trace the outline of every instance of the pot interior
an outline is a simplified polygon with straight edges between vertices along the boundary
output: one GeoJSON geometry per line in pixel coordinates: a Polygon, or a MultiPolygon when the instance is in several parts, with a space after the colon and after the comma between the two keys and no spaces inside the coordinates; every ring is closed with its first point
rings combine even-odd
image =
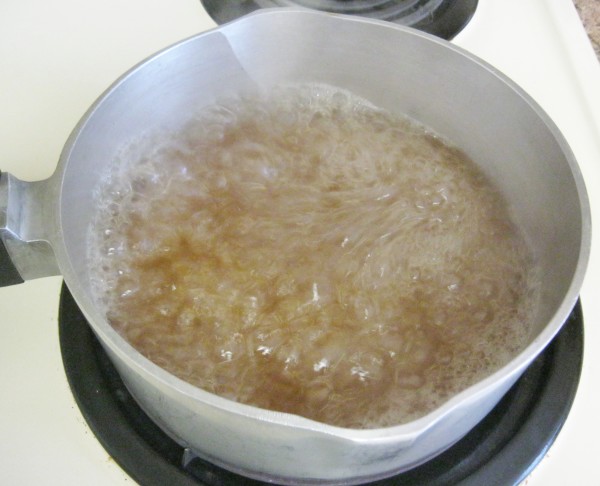
{"type": "Polygon", "coordinates": [[[524,92],[489,66],[445,42],[413,30],[377,22],[297,11],[292,13],[275,10],[256,14],[187,40],[165,50],[133,69],[116,82],[93,106],[73,134],[64,151],[59,170],[62,181],[59,215],[66,258],[63,271],[70,289],[99,330],[109,326],[93,307],[86,258],[86,237],[97,186],[118,151],[136,135],[162,128],[173,129],[186,121],[188,113],[227,95],[289,83],[323,83],[347,89],[377,106],[412,117],[457,145],[480,166],[509,202],[512,215],[527,236],[539,263],[541,279],[541,298],[532,330],[531,341],[544,332],[546,342],[559,328],[574,303],[582,271],[589,219],[586,215],[582,182],[569,149],[551,121],[524,92]]]}

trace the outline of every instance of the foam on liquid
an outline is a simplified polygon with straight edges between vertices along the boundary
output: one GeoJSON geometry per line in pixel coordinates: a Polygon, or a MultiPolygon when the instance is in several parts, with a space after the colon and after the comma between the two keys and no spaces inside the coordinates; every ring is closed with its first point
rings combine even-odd
{"type": "Polygon", "coordinates": [[[90,265],[97,296],[111,324],[147,358],[188,382],[227,398],[344,427],[369,428],[395,425],[423,416],[460,391],[508,362],[525,345],[533,298],[530,257],[525,244],[509,218],[505,203],[473,163],[461,152],[418,125],[378,109],[344,91],[313,85],[279,88],[269,95],[241,96],[204,109],[178,132],[148,136],[132,142],[116,160],[98,195],[99,209],[90,231],[90,265]]]}

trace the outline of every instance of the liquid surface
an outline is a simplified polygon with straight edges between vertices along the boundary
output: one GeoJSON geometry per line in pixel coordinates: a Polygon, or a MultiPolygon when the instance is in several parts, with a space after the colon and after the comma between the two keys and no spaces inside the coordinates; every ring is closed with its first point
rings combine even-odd
{"type": "Polygon", "coordinates": [[[98,299],[112,325],[147,358],[186,381],[226,398],[343,427],[370,428],[401,424],[430,412],[450,397],[508,362],[525,344],[532,305],[531,265],[526,246],[508,217],[506,205],[473,163],[460,151],[419,126],[378,109],[348,93],[321,85],[280,88],[267,96],[240,96],[205,109],[176,133],[145,136],[122,151],[98,194],[99,210],[91,228],[90,264],[98,299]]]}

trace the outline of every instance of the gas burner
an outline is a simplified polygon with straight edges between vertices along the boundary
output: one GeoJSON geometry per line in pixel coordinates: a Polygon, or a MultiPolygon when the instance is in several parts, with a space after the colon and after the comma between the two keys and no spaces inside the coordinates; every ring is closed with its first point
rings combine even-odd
{"type": "MultiPolygon", "coordinates": [[[[530,366],[494,409],[462,439],[446,451],[422,465],[395,476],[368,483],[372,486],[445,486],[450,484],[464,486],[491,484],[512,486],[521,483],[544,456],[558,434],[570,410],[578,386],[583,356],[583,316],[579,301],[561,331],[547,348],[530,366]]],[[[93,432],[113,459],[141,486],[157,486],[167,484],[175,486],[259,486],[267,484],[234,474],[195,456],[172,440],[142,411],[128,391],[64,283],[60,300],[59,333],[61,352],[68,381],[79,408],[93,432]]]]}
{"type": "Polygon", "coordinates": [[[200,0],[211,17],[219,24],[228,22],[260,8],[281,7],[299,7],[339,14],[357,15],[400,24],[418,29],[446,39],[452,39],[469,22],[476,8],[478,0],[241,0],[200,0]]]}

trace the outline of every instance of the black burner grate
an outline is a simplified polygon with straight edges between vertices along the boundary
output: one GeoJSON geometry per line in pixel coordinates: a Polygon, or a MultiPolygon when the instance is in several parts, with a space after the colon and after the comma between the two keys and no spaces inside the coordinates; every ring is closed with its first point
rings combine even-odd
{"type": "MultiPolygon", "coordinates": [[[[544,352],[538,357],[490,414],[461,440],[445,452],[423,465],[390,478],[370,483],[377,486],[446,486],[451,485],[472,486],[515,485],[522,481],[544,456],[560,430],[569,412],[577,389],[583,357],[583,317],[579,302],[561,331],[544,352]]],[[[128,392],[64,284],[60,300],[59,323],[60,345],[67,377],[75,398],[88,424],[107,451],[129,475],[143,486],[198,486],[260,485],[264,483],[239,476],[196,458],[183,467],[185,451],[157,427],[143,412],[128,392]]]]}

